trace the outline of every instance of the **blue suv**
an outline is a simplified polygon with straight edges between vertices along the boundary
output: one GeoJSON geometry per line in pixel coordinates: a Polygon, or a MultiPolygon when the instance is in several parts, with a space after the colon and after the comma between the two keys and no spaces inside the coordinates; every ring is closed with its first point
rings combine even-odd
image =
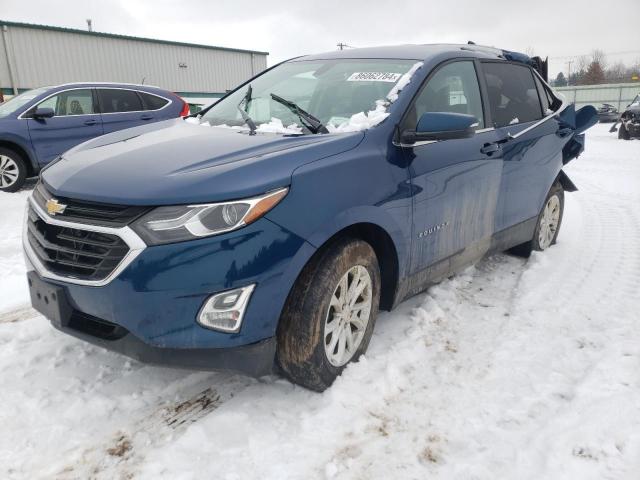
{"type": "Polygon", "coordinates": [[[75,145],[104,134],[148,123],[189,115],[188,105],[177,95],[155,87],[136,85],[105,83],[78,83],[36,89],[25,92],[0,105],[0,191],[14,192],[20,189],[27,177],[36,176],[42,167],[75,145]]]}
{"type": "Polygon", "coordinates": [[[390,310],[404,299],[493,252],[513,249],[521,254],[549,248],[556,240],[562,219],[564,192],[577,189],[561,168],[583,151],[584,131],[598,120],[593,106],[577,112],[545,83],[545,61],[517,53],[472,45],[418,45],[340,51],[297,58],[277,65],[246,82],[200,114],[109,134],[74,147],[45,169],[28,205],[24,239],[32,304],[62,331],[143,361],[204,369],[227,369],[261,376],[276,370],[295,382],[318,392],[328,387],[349,362],[356,361],[367,349],[379,309],[390,310]]]}

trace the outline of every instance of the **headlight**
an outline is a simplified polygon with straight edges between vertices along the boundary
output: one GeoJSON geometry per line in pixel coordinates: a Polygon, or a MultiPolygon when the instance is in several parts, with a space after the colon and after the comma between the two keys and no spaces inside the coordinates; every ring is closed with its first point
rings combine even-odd
{"type": "Polygon", "coordinates": [[[171,243],[224,233],[240,228],[257,220],[278,204],[288,192],[288,188],[284,188],[248,199],[219,203],[183,206],[158,207],[134,222],[132,227],[148,245],[153,245],[171,243]]]}

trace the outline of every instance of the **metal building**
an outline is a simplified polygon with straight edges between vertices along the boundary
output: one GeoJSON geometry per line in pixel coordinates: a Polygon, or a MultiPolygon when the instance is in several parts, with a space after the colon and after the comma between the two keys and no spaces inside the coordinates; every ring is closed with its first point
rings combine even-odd
{"type": "Polygon", "coordinates": [[[154,85],[175,92],[184,97],[215,98],[222,96],[225,92],[266,68],[267,52],[218,47],[152,39],[48,26],[0,21],[0,91],[9,96],[37,87],[83,81],[94,82],[142,83],[154,85]]]}

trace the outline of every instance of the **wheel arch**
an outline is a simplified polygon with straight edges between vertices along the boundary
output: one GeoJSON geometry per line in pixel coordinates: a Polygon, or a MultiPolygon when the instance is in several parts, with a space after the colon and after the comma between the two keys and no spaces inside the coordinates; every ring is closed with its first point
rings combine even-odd
{"type": "Polygon", "coordinates": [[[378,223],[363,220],[351,224],[343,225],[329,232],[325,232],[322,236],[314,235],[313,240],[308,242],[309,247],[313,246],[313,250],[307,249],[302,253],[304,260],[296,259],[295,263],[295,278],[289,289],[289,295],[293,290],[294,286],[307,267],[311,266],[329,249],[346,238],[358,239],[367,242],[373,249],[379,262],[381,277],[381,290],[380,309],[389,311],[393,307],[402,272],[402,252],[398,250],[398,245],[389,231],[378,223]]]}
{"type": "Polygon", "coordinates": [[[27,165],[28,170],[27,177],[35,176],[39,172],[40,168],[29,149],[23,145],[11,139],[4,138],[0,137],[0,147],[9,149],[14,151],[22,157],[25,161],[27,165]]]}

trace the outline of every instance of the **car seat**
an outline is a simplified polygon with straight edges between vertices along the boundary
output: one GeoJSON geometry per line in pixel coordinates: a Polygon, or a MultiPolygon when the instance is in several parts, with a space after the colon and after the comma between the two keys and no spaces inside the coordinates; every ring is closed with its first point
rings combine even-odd
{"type": "Polygon", "coordinates": [[[70,104],[70,110],[69,114],[72,115],[83,115],[84,113],[83,109],[79,101],[77,100],[72,100],[70,104]]]}

